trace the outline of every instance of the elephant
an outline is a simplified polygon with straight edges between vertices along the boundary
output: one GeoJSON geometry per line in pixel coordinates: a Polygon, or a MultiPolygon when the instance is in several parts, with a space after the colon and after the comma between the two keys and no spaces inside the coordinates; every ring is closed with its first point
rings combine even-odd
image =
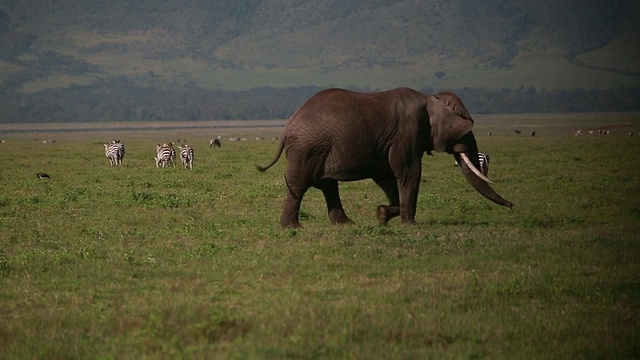
{"type": "Polygon", "coordinates": [[[280,219],[281,227],[300,227],[299,214],[301,202],[306,192],[311,186],[321,190],[325,198],[329,219],[332,224],[353,223],[344,210],[339,194],[338,182],[372,179],[386,194],[390,205],[378,205],[376,214],[379,224],[386,224],[394,217],[400,216],[402,223],[415,224],[416,206],[422,171],[422,158],[425,152],[431,156],[433,151],[450,153],[460,163],[463,174],[476,191],[495,203],[511,208],[513,204],[500,196],[490,186],[491,181],[479,171],[478,148],[472,129],[474,121],[458,96],[448,91],[429,96],[409,88],[402,88],[374,93],[360,93],[342,89],[334,88],[321,91],[310,98],[293,114],[285,127],[275,158],[267,166],[256,166],[262,173],[277,163],[284,150],[288,161],[285,176],[287,195],[280,219]]]}

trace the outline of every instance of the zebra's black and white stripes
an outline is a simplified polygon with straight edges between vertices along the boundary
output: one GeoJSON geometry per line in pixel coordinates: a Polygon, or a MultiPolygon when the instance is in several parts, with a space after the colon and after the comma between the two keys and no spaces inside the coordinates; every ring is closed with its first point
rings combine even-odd
{"type": "MultiPolygon", "coordinates": [[[[483,175],[488,176],[490,158],[488,153],[486,153],[480,152],[479,154],[478,152],[478,157],[480,168],[479,170],[481,171],[483,175]]],[[[456,160],[454,163],[455,166],[459,166],[459,164],[456,160]]]]}
{"type": "Polygon", "coordinates": [[[155,162],[157,167],[167,167],[171,162],[175,168],[175,161],[176,153],[172,142],[171,143],[157,144],[156,149],[156,153],[155,162]]]}
{"type": "Polygon", "coordinates": [[[480,152],[479,154],[478,152],[478,158],[480,166],[480,171],[484,174],[482,175],[488,176],[489,166],[489,162],[490,158],[488,153],[484,153],[480,152]]]}
{"type": "Polygon", "coordinates": [[[111,166],[117,166],[122,165],[123,157],[124,159],[125,149],[124,144],[119,140],[113,140],[108,144],[104,144],[105,155],[109,160],[111,166]]]}
{"type": "Polygon", "coordinates": [[[185,146],[179,146],[180,154],[181,161],[183,169],[188,169],[192,170],[193,166],[194,156],[194,152],[193,148],[188,145],[185,144],[185,146]]]}

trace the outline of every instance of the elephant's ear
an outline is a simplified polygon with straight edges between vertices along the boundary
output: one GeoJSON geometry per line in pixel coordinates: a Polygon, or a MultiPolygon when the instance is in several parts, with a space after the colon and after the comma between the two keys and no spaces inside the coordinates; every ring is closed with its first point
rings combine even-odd
{"type": "Polygon", "coordinates": [[[473,126],[473,120],[465,107],[459,97],[450,92],[445,92],[429,96],[427,100],[427,107],[431,128],[431,133],[433,148],[437,151],[445,151],[451,153],[453,150],[453,146],[457,140],[467,133],[471,131],[473,126]]]}

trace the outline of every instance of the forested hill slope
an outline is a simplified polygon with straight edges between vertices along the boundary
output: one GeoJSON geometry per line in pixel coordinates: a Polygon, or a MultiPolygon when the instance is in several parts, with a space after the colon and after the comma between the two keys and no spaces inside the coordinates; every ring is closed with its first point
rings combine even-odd
{"type": "Polygon", "coordinates": [[[101,84],[119,82],[157,91],[168,91],[179,88],[237,91],[267,86],[278,88],[297,86],[353,86],[385,89],[399,86],[445,88],[482,88],[493,90],[535,87],[539,89],[604,89],[640,85],[640,2],[632,0],[526,0],[515,2],[507,0],[351,0],[312,0],[308,1],[270,0],[64,0],[3,0],[0,5],[0,80],[4,96],[28,96],[58,89],[67,90],[74,86],[95,87],[101,84]]]}

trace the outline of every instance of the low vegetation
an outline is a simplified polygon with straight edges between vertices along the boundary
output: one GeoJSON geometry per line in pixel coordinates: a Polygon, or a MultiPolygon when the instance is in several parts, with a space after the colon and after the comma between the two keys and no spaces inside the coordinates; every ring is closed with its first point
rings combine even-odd
{"type": "Polygon", "coordinates": [[[157,169],[153,162],[155,143],[177,139],[176,132],[151,130],[116,133],[55,133],[56,143],[43,144],[30,135],[4,135],[0,165],[0,350],[6,359],[45,358],[385,358],[635,358],[640,357],[640,242],[640,184],[637,167],[640,150],[640,121],[632,117],[578,115],[552,118],[518,118],[476,125],[481,150],[491,153],[490,173],[495,189],[516,205],[511,211],[484,200],[468,185],[446,153],[425,158],[416,226],[402,226],[397,220],[380,227],[374,219],[375,206],[385,202],[382,192],[370,180],[340,185],[346,210],[356,226],[329,226],[321,192],[309,191],[302,205],[302,229],[280,229],[278,220],[284,194],[284,160],[266,173],[257,172],[254,165],[268,163],[277,148],[274,142],[251,140],[258,136],[268,139],[279,134],[244,131],[249,141],[223,142],[221,149],[212,149],[202,131],[186,134],[196,158],[193,171],[176,168],[157,169]],[[119,137],[127,148],[123,167],[110,167],[102,143],[119,137]],[[610,126],[628,122],[608,135],[574,135],[573,123],[610,126]],[[46,172],[52,179],[37,179],[37,172],[46,172]]]}

